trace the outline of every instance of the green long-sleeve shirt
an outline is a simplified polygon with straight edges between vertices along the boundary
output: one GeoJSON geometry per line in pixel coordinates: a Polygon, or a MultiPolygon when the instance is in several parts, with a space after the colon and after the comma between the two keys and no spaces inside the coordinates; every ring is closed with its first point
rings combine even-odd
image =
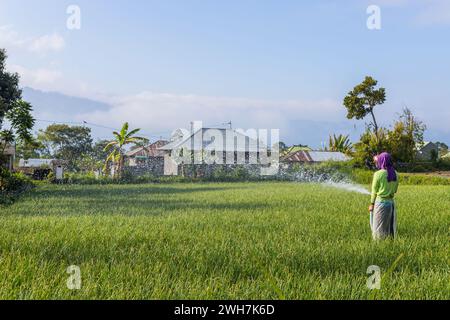
{"type": "Polygon", "coordinates": [[[388,177],[387,170],[380,170],[375,172],[372,185],[372,190],[371,203],[375,203],[375,201],[385,202],[386,201],[392,201],[396,192],[397,192],[399,183],[398,181],[388,182],[387,175],[388,177]]]}

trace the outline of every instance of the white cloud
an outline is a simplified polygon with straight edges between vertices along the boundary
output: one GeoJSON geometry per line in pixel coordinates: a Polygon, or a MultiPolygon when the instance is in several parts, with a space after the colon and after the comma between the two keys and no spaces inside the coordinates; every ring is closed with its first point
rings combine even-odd
{"type": "Polygon", "coordinates": [[[46,53],[49,51],[56,51],[54,52],[60,51],[64,48],[65,44],[65,41],[63,37],[58,34],[54,33],[56,34],[47,35],[34,39],[31,43],[29,47],[29,48],[32,52],[41,53],[46,53]]]}
{"type": "Polygon", "coordinates": [[[11,26],[0,26],[0,46],[9,46],[20,47],[24,46],[27,41],[24,39],[20,38],[18,33],[17,32],[13,30],[11,26]]]}
{"type": "Polygon", "coordinates": [[[159,132],[181,127],[186,128],[191,120],[201,120],[205,126],[220,124],[233,119],[235,126],[240,126],[244,128],[284,128],[288,126],[290,121],[298,119],[310,120],[339,121],[343,118],[343,109],[339,103],[331,100],[311,101],[274,101],[254,99],[207,96],[166,94],[146,92],[131,96],[115,97],[103,101],[110,104],[112,108],[106,111],[94,111],[90,113],[79,115],[78,120],[86,120],[93,123],[106,124],[118,127],[127,120],[134,126],[144,128],[148,131],[159,132]]]}
{"type": "Polygon", "coordinates": [[[48,88],[49,86],[53,86],[56,82],[62,78],[62,74],[59,70],[43,68],[33,69],[29,69],[19,65],[9,65],[8,68],[11,72],[15,72],[19,74],[21,79],[21,86],[28,86],[37,88],[42,89],[48,88]]]}
{"type": "Polygon", "coordinates": [[[48,67],[30,68],[20,65],[7,63],[6,67],[8,71],[18,73],[20,77],[20,87],[28,87],[47,92],[58,92],[65,95],[89,99],[99,101],[106,101],[109,95],[101,94],[94,90],[87,83],[68,77],[58,68],[58,64],[53,62],[48,67]]]}
{"type": "Polygon", "coordinates": [[[25,49],[26,50],[33,53],[45,54],[49,52],[58,52],[62,50],[65,46],[65,42],[64,38],[60,35],[56,33],[35,37],[27,38],[23,37],[10,26],[0,26],[0,46],[8,49],[12,47],[13,48],[25,49]]]}
{"type": "MultiPolygon", "coordinates": [[[[300,139],[316,145],[332,133],[354,134],[363,127],[365,121],[346,121],[346,112],[340,100],[326,99],[312,101],[292,100],[271,100],[195,95],[186,95],[143,92],[135,95],[121,96],[104,96],[100,99],[112,107],[107,110],[95,110],[74,116],[74,120],[79,122],[86,121],[110,127],[120,128],[122,123],[126,121],[133,127],[141,128],[145,134],[156,136],[161,134],[166,137],[176,128],[183,128],[188,129],[190,121],[197,120],[202,121],[205,127],[222,124],[231,120],[234,128],[241,128],[246,129],[255,128],[279,129],[283,137],[287,137],[293,141],[300,139]],[[358,124],[358,129],[353,126],[358,124]]],[[[447,123],[448,112],[443,113],[441,108],[428,108],[426,113],[420,112],[423,108],[413,108],[413,112],[429,126],[430,132],[446,134],[450,133],[447,123]]],[[[390,125],[395,116],[393,111],[385,114],[377,114],[380,122],[384,125],[390,125]]],[[[102,95],[96,95],[98,100],[102,95]]]]}

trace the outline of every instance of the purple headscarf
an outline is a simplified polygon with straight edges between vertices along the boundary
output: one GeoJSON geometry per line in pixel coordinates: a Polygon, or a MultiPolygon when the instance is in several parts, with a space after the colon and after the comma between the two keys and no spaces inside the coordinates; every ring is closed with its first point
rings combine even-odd
{"type": "Polygon", "coordinates": [[[385,152],[378,155],[377,158],[376,164],[378,169],[382,169],[387,170],[388,174],[388,182],[397,181],[397,175],[395,170],[393,166],[393,163],[392,158],[390,154],[386,152],[385,152]]]}

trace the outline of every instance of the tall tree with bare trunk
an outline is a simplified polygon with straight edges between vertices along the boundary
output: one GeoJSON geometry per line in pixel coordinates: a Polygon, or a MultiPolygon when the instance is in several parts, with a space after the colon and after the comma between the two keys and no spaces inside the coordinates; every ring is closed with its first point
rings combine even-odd
{"type": "Polygon", "coordinates": [[[376,88],[378,82],[370,76],[367,76],[364,81],[353,88],[344,99],[344,103],[343,103],[347,110],[347,118],[360,120],[369,115],[371,116],[371,121],[369,126],[373,131],[373,132],[377,138],[379,135],[379,125],[376,119],[374,111],[375,107],[384,103],[386,99],[386,93],[385,88],[376,88]]]}

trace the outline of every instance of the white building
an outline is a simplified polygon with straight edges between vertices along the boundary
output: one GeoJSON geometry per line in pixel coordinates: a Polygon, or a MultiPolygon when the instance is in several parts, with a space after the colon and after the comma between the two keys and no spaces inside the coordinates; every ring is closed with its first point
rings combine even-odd
{"type": "Polygon", "coordinates": [[[158,149],[165,151],[164,160],[164,175],[178,175],[180,165],[189,164],[207,164],[211,165],[218,164],[222,165],[243,164],[267,164],[271,157],[273,150],[269,150],[264,142],[259,139],[257,130],[250,130],[246,131],[230,129],[204,128],[199,128],[190,132],[176,131],[171,142],[158,149]]]}

